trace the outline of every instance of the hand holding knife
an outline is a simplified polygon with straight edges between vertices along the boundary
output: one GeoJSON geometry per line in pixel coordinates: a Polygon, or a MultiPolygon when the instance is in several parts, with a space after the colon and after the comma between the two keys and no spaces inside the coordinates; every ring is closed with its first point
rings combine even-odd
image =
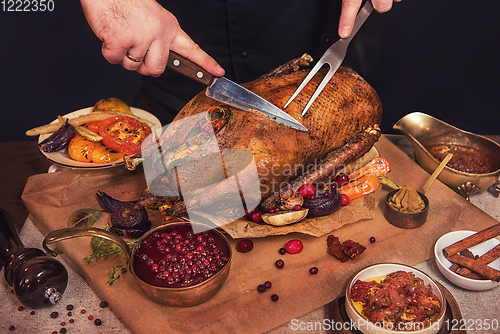
{"type": "Polygon", "coordinates": [[[224,77],[215,77],[209,73],[200,66],[170,50],[167,67],[191,79],[207,86],[206,95],[218,101],[232,106],[245,111],[250,109],[259,111],[272,119],[278,123],[283,124],[298,130],[307,131],[305,127],[292,117],[280,109],[256,94],[224,77]]]}

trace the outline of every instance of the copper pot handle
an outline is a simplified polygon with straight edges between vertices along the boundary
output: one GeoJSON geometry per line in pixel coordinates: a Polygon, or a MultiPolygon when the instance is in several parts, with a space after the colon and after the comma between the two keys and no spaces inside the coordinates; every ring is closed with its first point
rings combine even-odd
{"type": "Polygon", "coordinates": [[[48,245],[56,242],[74,238],[86,236],[103,238],[112,242],[118,245],[122,249],[124,254],[126,254],[128,260],[131,254],[131,250],[125,241],[120,237],[102,229],[93,227],[85,227],[81,228],[65,228],[52,231],[45,237],[42,243],[43,248],[46,253],[54,257],[58,255],[58,253],[48,247],[48,245]]]}

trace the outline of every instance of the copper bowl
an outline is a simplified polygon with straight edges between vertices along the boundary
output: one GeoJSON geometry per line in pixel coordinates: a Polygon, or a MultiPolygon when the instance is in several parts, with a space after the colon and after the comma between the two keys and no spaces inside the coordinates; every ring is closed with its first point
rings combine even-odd
{"type": "Polygon", "coordinates": [[[427,218],[428,211],[429,207],[429,201],[427,197],[423,194],[419,192],[418,193],[421,198],[424,202],[425,206],[423,210],[418,212],[412,213],[407,213],[401,212],[396,209],[389,204],[390,198],[400,189],[396,189],[388,193],[386,199],[386,207],[384,215],[388,222],[397,227],[408,229],[411,229],[419,227],[424,224],[427,218]]]}
{"type": "Polygon", "coordinates": [[[232,254],[231,253],[231,248],[227,239],[221,232],[205,224],[190,222],[175,222],[162,225],[150,230],[140,238],[132,250],[129,247],[122,238],[102,229],[90,227],[86,228],[68,228],[52,231],[45,238],[42,243],[44,250],[51,255],[55,256],[58,254],[46,246],[49,244],[67,239],[84,236],[99,237],[109,240],[121,247],[129,261],[129,270],[132,274],[135,282],[142,292],[149,298],[158,303],[169,306],[182,307],[186,307],[198,305],[207,301],[217,294],[224,284],[226,280],[230,270],[232,254]],[[134,270],[134,263],[135,255],[139,250],[143,241],[154,233],[163,229],[170,229],[176,226],[192,224],[192,226],[203,230],[210,230],[222,239],[229,252],[229,258],[225,265],[216,273],[212,276],[194,285],[182,287],[164,287],[150,284],[141,279],[134,270]]]}
{"type": "MultiPolygon", "coordinates": [[[[393,127],[393,128],[402,132],[411,142],[415,151],[415,158],[418,164],[430,174],[437,168],[440,163],[426,148],[433,145],[446,144],[451,144],[461,146],[470,147],[482,153],[492,156],[500,167],[500,145],[497,143],[485,137],[459,129],[438,119],[420,112],[415,112],[407,115],[400,119],[393,127]]],[[[471,194],[482,191],[499,182],[500,168],[489,173],[479,174],[462,172],[446,166],[438,177],[439,180],[468,199],[471,194]]]]}

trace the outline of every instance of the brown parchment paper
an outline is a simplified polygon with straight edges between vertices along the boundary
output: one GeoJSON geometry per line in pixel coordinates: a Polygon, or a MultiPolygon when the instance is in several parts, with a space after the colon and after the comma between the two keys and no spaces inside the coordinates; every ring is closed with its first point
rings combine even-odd
{"type": "MultiPolygon", "coordinates": [[[[233,252],[232,265],[226,284],[216,296],[204,304],[188,308],[176,308],[163,306],[149,300],[139,291],[129,272],[111,286],[106,285],[111,267],[124,262],[122,257],[95,262],[89,265],[82,260],[91,253],[89,238],[72,239],[55,244],[97,292],[110,303],[111,309],[136,333],[232,333],[244,331],[250,333],[264,332],[330,302],[342,294],[348,279],[357,271],[373,263],[386,262],[396,262],[413,265],[432,257],[434,243],[442,235],[450,231],[464,229],[477,231],[497,223],[494,219],[477,208],[436,180],[427,193],[430,203],[427,222],[417,229],[407,230],[394,227],[385,220],[380,202],[385,198],[388,190],[384,189],[377,194],[373,219],[357,221],[335,230],[334,234],[342,240],[352,239],[365,245],[367,249],[357,260],[341,263],[326,252],[326,239],[330,232],[320,237],[295,233],[254,239],[254,250],[245,254],[233,252]],[[291,238],[300,238],[304,244],[304,251],[295,255],[279,255],[278,250],[291,238]],[[257,292],[257,286],[268,280],[273,283],[271,290],[264,293],[257,292]],[[281,257],[286,264],[282,270],[274,268],[274,262],[281,257]],[[309,269],[315,265],[319,270],[318,275],[309,275],[309,269]],[[273,303],[270,298],[271,293],[279,294],[279,300],[273,303]],[[372,235],[378,240],[372,244],[368,242],[372,235]]],[[[99,208],[94,194],[99,189],[123,200],[134,200],[145,185],[144,177],[140,172],[132,173],[117,169],[104,171],[64,171],[51,174],[35,175],[28,180],[23,195],[23,199],[37,226],[44,233],[65,227],[72,212],[82,208],[99,208]]],[[[389,161],[392,167],[390,178],[403,185],[413,184],[419,190],[430,176],[386,138],[382,137],[376,145],[381,155],[389,161]]],[[[236,241],[230,240],[233,248],[236,241]]]]}

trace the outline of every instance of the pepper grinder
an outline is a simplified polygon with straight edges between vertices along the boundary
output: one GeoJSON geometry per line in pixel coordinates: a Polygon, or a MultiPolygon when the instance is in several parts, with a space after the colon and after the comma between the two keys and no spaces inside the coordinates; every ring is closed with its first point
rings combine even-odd
{"type": "Polygon", "coordinates": [[[24,305],[33,308],[43,308],[57,303],[61,298],[66,288],[68,280],[68,274],[66,269],[62,263],[55,259],[47,256],[42,250],[34,248],[26,248],[23,244],[16,230],[13,219],[8,212],[0,208],[0,266],[4,267],[5,280],[9,285],[13,287],[15,293],[20,302],[24,305]]]}

